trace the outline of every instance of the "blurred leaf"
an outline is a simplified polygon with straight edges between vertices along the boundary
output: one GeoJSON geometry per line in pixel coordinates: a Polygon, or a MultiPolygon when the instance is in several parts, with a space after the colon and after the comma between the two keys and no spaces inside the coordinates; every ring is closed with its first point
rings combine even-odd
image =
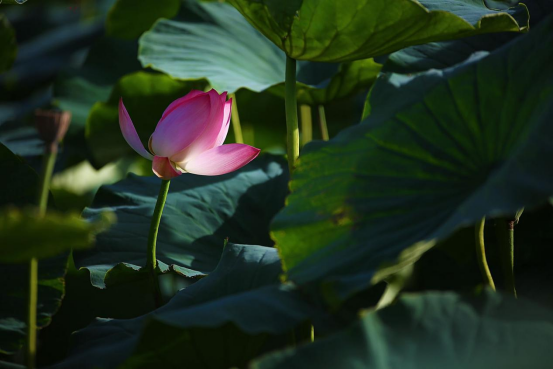
{"type": "Polygon", "coordinates": [[[439,239],[443,239],[460,227],[470,225],[484,216],[495,216],[512,213],[523,207],[535,207],[547,201],[553,193],[553,167],[544,159],[553,155],[553,126],[549,123],[553,116],[553,69],[549,67],[553,56],[553,49],[542,46],[553,42],[553,15],[527,35],[518,39],[509,47],[449,71],[432,71],[417,77],[404,77],[404,85],[388,87],[386,77],[377,82],[370,96],[379,100],[368,119],[358,126],[346,130],[328,143],[317,142],[306,146],[290,185],[291,191],[286,207],[276,216],[272,224],[272,235],[279,249],[288,278],[297,283],[323,280],[322,287],[330,303],[338,303],[349,294],[416,260],[439,239]],[[391,90],[395,91],[394,98],[386,100],[383,96],[392,96],[391,90]]]}
{"type": "Polygon", "coordinates": [[[487,369],[492,367],[510,369],[526,368],[545,369],[550,367],[550,349],[548,344],[553,338],[553,312],[537,305],[487,290],[477,297],[446,293],[431,292],[419,295],[404,295],[397,304],[382,310],[368,313],[352,326],[336,334],[297,348],[270,354],[253,363],[252,368],[261,369],[292,368],[365,368],[370,369],[403,368],[421,369],[462,368],[487,369]]]}
{"type": "Polygon", "coordinates": [[[155,1],[147,0],[118,0],[109,11],[106,22],[106,35],[124,39],[135,39],[141,36],[141,34],[149,29],[158,18],[172,18],[177,14],[179,9],[181,0],[159,0],[155,1]]]}
{"type": "Polygon", "coordinates": [[[350,61],[383,55],[413,45],[429,42],[460,38],[483,33],[506,31],[516,32],[527,29],[528,19],[526,7],[522,5],[503,13],[488,9],[483,1],[465,0],[397,0],[392,2],[385,0],[366,1],[362,0],[351,0],[347,2],[339,2],[332,0],[286,0],[280,1],[260,0],[229,0],[244,16],[253,25],[270,40],[293,59],[328,62],[337,62],[350,61]]]}
{"type": "Polygon", "coordinates": [[[100,186],[115,183],[125,178],[129,172],[141,175],[153,175],[151,162],[139,156],[132,157],[124,157],[109,164],[98,170],[92,167],[89,161],[84,161],[55,174],[52,179],[50,189],[54,197],[56,208],[61,211],[75,211],[81,213],[84,208],[91,205],[95,194],[100,186]]]}
{"type": "Polygon", "coordinates": [[[104,101],[109,97],[112,87],[120,77],[131,72],[141,69],[136,57],[137,53],[137,41],[124,41],[106,37],[99,40],[94,44],[89,52],[86,60],[81,68],[68,70],[58,79],[54,87],[54,95],[55,101],[61,109],[72,111],[72,123],[70,129],[84,128],[91,107],[98,101],[104,101]]]}
{"type": "Polygon", "coordinates": [[[171,102],[185,95],[193,89],[203,89],[205,82],[189,82],[177,81],[166,75],[139,71],[124,76],[114,86],[107,102],[97,102],[92,108],[86,126],[86,139],[92,158],[92,163],[98,168],[118,159],[126,154],[134,153],[123,137],[119,126],[118,109],[119,100],[122,98],[136,129],[144,144],[148,148],[148,140],[155,128],[163,112],[171,102]]]}
{"type": "MultiPolygon", "coordinates": [[[[207,78],[215,90],[233,92],[241,88],[245,88],[259,92],[276,85],[275,92],[280,95],[284,95],[285,55],[250,25],[235,9],[224,3],[203,3],[189,0],[184,3],[187,17],[197,16],[194,20],[160,20],[140,40],[139,58],[143,65],[167,73],[176,78],[188,80],[207,78]]],[[[323,104],[335,99],[342,98],[367,88],[373,83],[380,69],[380,65],[371,60],[364,60],[343,65],[304,62],[298,65],[298,102],[308,104],[323,104]]]]}
{"type": "MultiPolygon", "coordinates": [[[[26,334],[26,325],[28,301],[27,293],[28,287],[28,265],[0,264],[0,301],[3,301],[0,305],[0,353],[9,354],[15,353],[24,345],[26,334]]],[[[39,263],[38,278],[38,311],[37,324],[38,328],[42,328],[49,324],[52,317],[58,309],[64,294],[64,278],[67,262],[67,253],[56,257],[43,260],[39,263]]]]}
{"type": "Polygon", "coordinates": [[[103,213],[99,219],[93,222],[86,222],[77,215],[69,214],[48,213],[43,217],[38,216],[35,210],[22,211],[15,208],[7,208],[0,211],[0,263],[22,263],[34,258],[42,259],[55,256],[66,251],[89,248],[94,244],[94,235],[108,228],[115,220],[112,213],[103,213]]]}
{"type": "Polygon", "coordinates": [[[0,172],[7,176],[9,180],[4,180],[0,181],[0,207],[7,205],[16,205],[18,206],[33,203],[36,201],[38,190],[39,177],[33,169],[24,163],[23,159],[17,156],[6,147],[0,143],[0,172]]]}
{"type": "MultiPolygon", "coordinates": [[[[242,169],[226,175],[211,177],[184,174],[172,180],[160,227],[157,245],[157,255],[160,271],[164,273],[171,270],[188,277],[202,276],[214,269],[222,251],[224,239],[228,237],[231,242],[236,242],[272,246],[268,231],[270,219],[282,208],[287,191],[287,180],[286,165],[282,159],[264,154],[242,169]]],[[[111,269],[122,263],[128,268],[137,270],[146,264],[146,249],[149,227],[161,180],[156,177],[141,177],[130,175],[128,179],[114,185],[101,187],[91,208],[85,209],[83,216],[88,219],[108,209],[116,213],[118,221],[110,230],[97,236],[96,246],[93,250],[74,253],[75,263],[78,267],[90,269],[92,284],[104,289],[111,269]]]]}
{"type": "Polygon", "coordinates": [[[229,368],[237,365],[241,367],[257,354],[269,348],[282,347],[294,327],[320,313],[301,299],[300,293],[292,288],[278,285],[281,269],[277,251],[273,248],[245,245],[229,244],[225,248],[216,269],[208,276],[181,291],[166,305],[152,313],[130,320],[100,320],[74,335],[74,343],[68,358],[53,368],[94,367],[116,367],[130,357],[123,367],[130,368],[179,366],[185,357],[189,367],[229,368]]]}
{"type": "Polygon", "coordinates": [[[10,69],[12,65],[15,60],[17,53],[17,45],[15,36],[15,32],[8,20],[4,14],[0,14],[0,74],[10,69]]]}
{"type": "MultiPolygon", "coordinates": [[[[28,273],[28,265],[14,265],[0,264],[0,315],[0,353],[9,354],[15,353],[22,347],[26,334],[26,324],[28,273]]],[[[37,195],[39,178],[37,174],[19,158],[0,143],[0,169],[6,176],[0,185],[0,206],[4,206],[9,204],[21,206],[34,204],[37,195]]],[[[57,257],[41,261],[39,264],[38,283],[38,325],[41,329],[50,322],[51,317],[57,310],[64,292],[63,276],[65,271],[67,256],[62,255],[57,257]]],[[[4,249],[7,245],[0,240],[0,248],[4,249]]]]}

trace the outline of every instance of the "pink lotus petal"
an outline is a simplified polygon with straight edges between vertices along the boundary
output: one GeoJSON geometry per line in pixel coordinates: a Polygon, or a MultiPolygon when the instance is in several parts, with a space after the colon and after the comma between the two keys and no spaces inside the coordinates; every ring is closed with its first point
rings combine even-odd
{"type": "Polygon", "coordinates": [[[165,180],[169,180],[182,174],[182,173],[176,170],[170,162],[169,158],[165,157],[154,156],[153,160],[152,169],[155,174],[159,177],[165,180]]]}
{"type": "Polygon", "coordinates": [[[231,116],[232,102],[232,98],[225,102],[224,111],[224,117],[223,121],[224,123],[220,132],[217,139],[215,146],[221,146],[224,142],[228,133],[229,129],[231,116]]]}
{"type": "Polygon", "coordinates": [[[203,152],[212,148],[216,145],[219,135],[225,122],[224,119],[224,112],[226,96],[226,92],[220,95],[215,90],[211,90],[208,94],[210,98],[211,106],[211,113],[204,131],[199,135],[195,141],[190,144],[187,148],[170,156],[170,159],[175,162],[182,162],[193,158],[203,152]]]}
{"type": "Polygon", "coordinates": [[[183,168],[180,163],[176,163],[186,171],[194,174],[210,176],[225,174],[236,170],[247,164],[258,156],[260,150],[251,146],[243,144],[229,144],[218,146],[206,151],[205,151],[186,163],[183,168]]]}
{"type": "Polygon", "coordinates": [[[188,100],[192,98],[202,94],[206,94],[205,92],[197,90],[192,90],[186,95],[172,102],[166,109],[162,115],[162,119],[171,112],[177,107],[188,100]]]}
{"type": "Polygon", "coordinates": [[[140,139],[129,115],[125,107],[121,97],[119,104],[119,123],[123,136],[128,144],[140,155],[147,159],[152,160],[152,156],[144,147],[140,139]]]}
{"type": "Polygon", "coordinates": [[[198,95],[177,106],[161,119],[153,133],[151,145],[155,155],[166,157],[170,157],[186,148],[198,138],[204,131],[208,125],[211,114],[211,100],[209,94],[198,94],[198,95]]]}

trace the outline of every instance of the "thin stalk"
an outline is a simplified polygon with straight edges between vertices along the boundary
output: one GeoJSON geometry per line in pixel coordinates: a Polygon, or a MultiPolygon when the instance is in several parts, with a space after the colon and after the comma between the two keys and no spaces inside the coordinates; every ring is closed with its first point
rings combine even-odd
{"type": "Polygon", "coordinates": [[[237,101],[236,96],[235,94],[231,94],[232,101],[231,118],[232,125],[236,143],[244,143],[243,135],[240,121],[239,114],[237,107],[237,101]]]}
{"type": "Polygon", "coordinates": [[[476,252],[477,260],[481,273],[486,284],[488,284],[495,291],[495,286],[487,261],[485,251],[484,235],[485,217],[475,225],[475,234],[476,252]]]}
{"type": "Polygon", "coordinates": [[[496,231],[498,242],[499,252],[502,270],[504,276],[505,290],[514,296],[517,297],[514,274],[514,232],[515,220],[498,219],[496,222],[496,231]]]}
{"type": "Polygon", "coordinates": [[[299,155],[299,134],[297,108],[296,87],[296,60],[287,56],[286,61],[285,90],[285,106],[287,130],[287,147],[288,163],[291,174],[295,167],[295,163],[299,155]]]}
{"type": "Polygon", "coordinates": [[[319,119],[319,123],[321,134],[321,136],[322,140],[327,141],[329,140],[329,135],[328,131],[326,118],[325,109],[323,105],[319,105],[318,107],[319,119]]]}
{"type": "Polygon", "coordinates": [[[44,216],[46,212],[47,208],[49,190],[50,182],[52,177],[54,165],[56,160],[57,152],[57,143],[52,143],[47,146],[44,153],[43,158],[42,170],[40,180],[38,198],[38,210],[40,216],[44,216]]]}
{"type": "Polygon", "coordinates": [[[302,146],[303,146],[312,141],[313,137],[312,117],[311,106],[304,104],[300,105],[301,126],[302,128],[301,132],[302,146]]]}
{"type": "Polygon", "coordinates": [[[36,360],[36,343],[37,333],[36,329],[38,293],[38,261],[36,258],[32,258],[29,263],[29,279],[28,302],[27,332],[27,349],[26,356],[28,369],[34,369],[36,360]]]}
{"type": "MultiPolygon", "coordinates": [[[[32,257],[29,263],[28,300],[27,333],[26,358],[27,364],[27,368],[34,369],[36,361],[37,320],[38,286],[38,260],[32,257]]],[[[57,154],[57,142],[47,144],[44,152],[42,170],[40,180],[38,195],[38,211],[40,217],[46,215],[50,182],[57,154]]]]}
{"type": "Polygon", "coordinates": [[[148,241],[147,256],[147,260],[146,267],[150,272],[153,285],[153,294],[156,307],[162,306],[163,302],[156,270],[157,266],[156,249],[156,245],[158,232],[163,210],[166,200],[170,184],[170,180],[162,180],[160,189],[151,222],[148,241]]]}

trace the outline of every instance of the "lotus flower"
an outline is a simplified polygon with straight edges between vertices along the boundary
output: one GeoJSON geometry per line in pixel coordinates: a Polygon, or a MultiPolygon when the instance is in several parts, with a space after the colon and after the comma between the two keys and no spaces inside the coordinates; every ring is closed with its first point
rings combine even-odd
{"type": "Polygon", "coordinates": [[[187,172],[193,174],[210,176],[226,174],[242,167],[258,156],[260,150],[251,146],[243,144],[232,144],[222,145],[227,135],[229,127],[232,99],[226,101],[226,92],[220,95],[214,90],[207,92],[193,90],[185,96],[174,101],[167,107],[149,140],[149,152],[143,146],[121,98],[119,105],[119,121],[122,134],[129,145],[139,154],[145,158],[153,161],[152,169],[157,176],[163,179],[168,180],[187,172]]]}

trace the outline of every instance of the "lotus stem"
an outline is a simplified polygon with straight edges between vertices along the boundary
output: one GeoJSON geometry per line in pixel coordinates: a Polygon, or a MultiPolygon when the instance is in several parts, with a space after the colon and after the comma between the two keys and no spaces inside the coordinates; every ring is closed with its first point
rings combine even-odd
{"type": "MultiPolygon", "coordinates": [[[[34,369],[36,364],[37,317],[38,289],[38,258],[31,258],[29,262],[28,308],[27,325],[27,339],[26,352],[27,368],[34,369]]],[[[53,170],[56,159],[58,146],[57,142],[51,142],[46,145],[43,157],[43,163],[38,192],[38,212],[41,217],[46,214],[48,199],[50,181],[52,177],[53,170]]]]}
{"type": "Polygon", "coordinates": [[[311,106],[304,104],[300,105],[301,126],[302,128],[301,132],[302,146],[303,146],[312,141],[313,137],[312,117],[311,106]]]}
{"type": "Polygon", "coordinates": [[[147,259],[146,267],[150,273],[153,286],[153,294],[156,307],[162,306],[163,302],[156,270],[157,266],[156,249],[157,238],[161,219],[164,207],[167,197],[170,184],[170,180],[162,180],[160,189],[151,222],[148,240],[147,259]]]}
{"type": "Polygon", "coordinates": [[[28,306],[27,329],[27,368],[31,369],[35,369],[36,355],[37,322],[36,324],[37,313],[38,291],[38,262],[37,258],[32,258],[29,262],[29,275],[28,306]]]}
{"type": "Polygon", "coordinates": [[[243,135],[240,120],[239,113],[237,107],[237,102],[236,95],[234,92],[230,97],[232,98],[231,119],[234,134],[236,143],[244,143],[243,135]]]}
{"type": "Polygon", "coordinates": [[[496,229],[501,265],[503,273],[505,286],[505,290],[516,298],[517,294],[515,285],[514,270],[514,229],[516,220],[512,219],[508,220],[504,219],[498,219],[496,222],[496,229]]]}
{"type": "Polygon", "coordinates": [[[295,163],[299,155],[299,134],[297,109],[296,86],[296,60],[286,56],[286,63],[285,88],[285,106],[287,130],[287,148],[288,162],[290,173],[292,173],[295,167],[295,163]]]}
{"type": "Polygon", "coordinates": [[[46,147],[43,157],[42,171],[40,179],[39,191],[38,198],[38,204],[39,216],[44,216],[46,212],[47,208],[49,189],[57,154],[57,142],[46,147]]]}
{"type": "Polygon", "coordinates": [[[322,140],[327,141],[329,140],[329,135],[328,131],[326,118],[325,109],[323,105],[319,105],[318,107],[319,119],[319,123],[321,134],[321,136],[322,140]]]}
{"type": "Polygon", "coordinates": [[[488,284],[495,292],[495,285],[487,262],[485,250],[484,235],[485,217],[475,225],[475,235],[476,251],[477,261],[482,275],[485,283],[488,284]]]}

